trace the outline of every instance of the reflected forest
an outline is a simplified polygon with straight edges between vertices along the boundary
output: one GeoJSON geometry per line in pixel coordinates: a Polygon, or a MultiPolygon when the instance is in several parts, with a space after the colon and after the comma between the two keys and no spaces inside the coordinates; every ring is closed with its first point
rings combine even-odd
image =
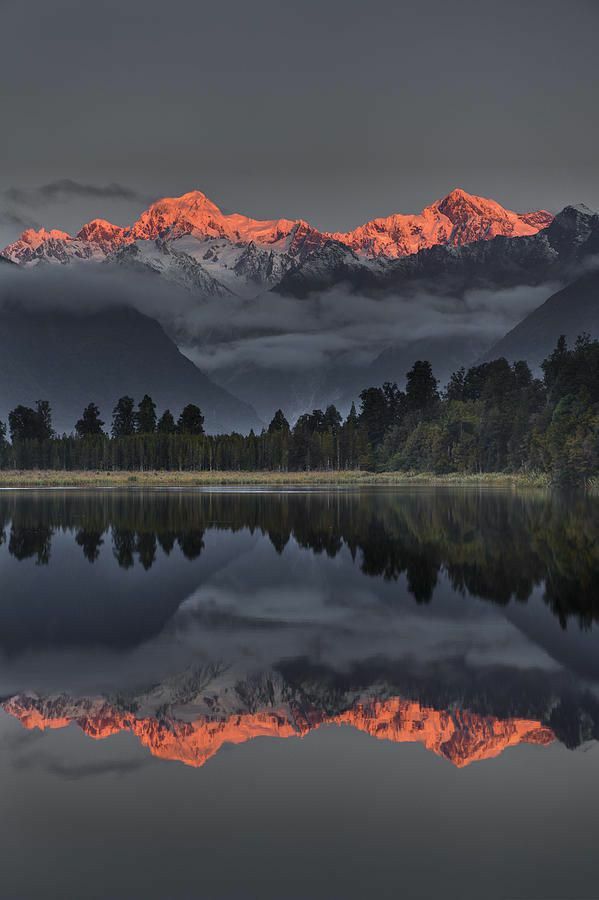
{"type": "Polygon", "coordinates": [[[57,534],[69,534],[91,565],[104,554],[111,554],[121,568],[150,570],[161,554],[168,556],[176,551],[189,562],[201,557],[207,531],[257,531],[268,538],[279,555],[292,540],[300,547],[333,558],[346,547],[362,574],[393,581],[405,576],[406,588],[417,604],[430,603],[442,572],[449,580],[453,589],[496,604],[525,603],[538,586],[547,605],[565,629],[571,620],[586,630],[599,618],[599,503],[591,494],[567,498],[555,493],[516,494],[446,490],[409,492],[263,493],[106,492],[74,495],[66,492],[0,495],[0,543],[17,560],[44,566],[51,564],[53,540],[57,534]]]}

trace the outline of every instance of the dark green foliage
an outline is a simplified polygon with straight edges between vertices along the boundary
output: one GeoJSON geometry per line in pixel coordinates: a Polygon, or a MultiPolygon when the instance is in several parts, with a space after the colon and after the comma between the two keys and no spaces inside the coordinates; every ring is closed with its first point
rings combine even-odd
{"type": "Polygon", "coordinates": [[[188,404],[182,411],[178,419],[177,428],[178,433],[182,435],[197,436],[204,434],[204,418],[199,407],[194,404],[188,404]]]}
{"type": "Polygon", "coordinates": [[[53,434],[49,401],[38,401],[35,409],[23,406],[16,407],[9,415],[9,424],[11,441],[45,441],[50,440],[53,434]]]}
{"type": "Polygon", "coordinates": [[[382,442],[386,432],[398,421],[405,404],[405,396],[396,385],[386,381],[382,388],[376,387],[368,388],[360,393],[361,408],[359,423],[365,430],[369,443],[376,449],[382,442]]]}
{"type": "Polygon", "coordinates": [[[155,433],[157,425],[156,405],[148,394],[145,394],[142,400],[139,404],[135,418],[136,430],[138,434],[151,434],[155,433]]]}
{"type": "Polygon", "coordinates": [[[340,430],[342,422],[342,416],[334,405],[329,405],[326,410],[324,416],[324,427],[334,435],[338,434],[340,430]]]}
{"type": "Polygon", "coordinates": [[[268,433],[273,434],[290,431],[290,426],[281,409],[278,409],[268,427],[268,433]]]}
{"type": "Polygon", "coordinates": [[[131,436],[136,432],[136,416],[134,408],[134,399],[128,396],[123,396],[118,401],[113,411],[112,434],[113,438],[119,438],[131,436]]]}
{"type": "Polygon", "coordinates": [[[437,379],[433,375],[431,364],[427,361],[416,361],[406,376],[405,408],[407,412],[420,412],[431,409],[439,399],[437,379]]]}
{"type": "Polygon", "coordinates": [[[176,422],[170,410],[167,409],[160,418],[157,424],[157,432],[162,435],[175,434],[177,430],[176,422]]]}
{"type": "Polygon", "coordinates": [[[100,411],[96,404],[90,403],[83,412],[82,418],[77,421],[75,428],[78,437],[82,438],[94,436],[102,435],[104,423],[100,418],[100,411]]]}
{"type": "Polygon", "coordinates": [[[0,468],[4,467],[8,459],[9,447],[6,437],[7,432],[6,425],[0,421],[0,468]]]}
{"type": "Polygon", "coordinates": [[[43,441],[50,440],[54,433],[52,425],[52,417],[50,403],[46,400],[39,400],[36,404],[36,411],[38,419],[38,440],[43,441]]]}

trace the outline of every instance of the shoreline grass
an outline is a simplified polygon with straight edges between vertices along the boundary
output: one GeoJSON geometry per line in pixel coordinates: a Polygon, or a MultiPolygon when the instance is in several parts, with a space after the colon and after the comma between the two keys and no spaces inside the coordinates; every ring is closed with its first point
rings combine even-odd
{"type": "Polygon", "coordinates": [[[497,473],[437,475],[433,473],[407,472],[390,472],[376,473],[359,470],[340,471],[287,472],[198,471],[194,472],[150,471],[142,472],[120,471],[66,471],[30,470],[0,472],[0,489],[76,487],[97,488],[120,487],[142,488],[163,487],[182,488],[205,487],[275,487],[288,488],[378,486],[460,486],[545,488],[549,486],[548,475],[540,473],[516,474],[497,473]]]}

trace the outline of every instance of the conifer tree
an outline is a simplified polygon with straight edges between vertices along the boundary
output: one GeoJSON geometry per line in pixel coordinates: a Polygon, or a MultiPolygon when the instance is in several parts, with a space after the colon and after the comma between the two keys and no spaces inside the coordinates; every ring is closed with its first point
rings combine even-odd
{"type": "Polygon", "coordinates": [[[420,411],[431,408],[439,399],[438,388],[438,382],[433,374],[430,362],[420,360],[415,362],[412,368],[406,375],[406,410],[411,411],[420,411]]]}
{"type": "Polygon", "coordinates": [[[96,404],[90,403],[84,410],[81,418],[77,422],[75,428],[78,437],[83,438],[93,436],[98,436],[103,434],[103,427],[105,423],[100,418],[100,411],[96,404]]]}
{"type": "Polygon", "coordinates": [[[155,433],[157,424],[156,405],[147,393],[138,405],[138,409],[135,417],[136,429],[137,433],[146,435],[155,433]]]}
{"type": "Polygon", "coordinates": [[[170,410],[167,409],[160,418],[157,424],[157,430],[159,434],[175,434],[177,430],[177,426],[174,418],[170,410]]]}
{"type": "Polygon", "coordinates": [[[38,430],[37,439],[41,441],[49,440],[53,437],[54,433],[52,425],[52,416],[50,404],[47,400],[38,400],[36,404],[36,411],[38,423],[38,430]]]}
{"type": "Polygon", "coordinates": [[[178,433],[182,435],[195,436],[203,435],[204,431],[203,426],[204,422],[204,418],[199,407],[194,404],[188,404],[183,409],[179,417],[177,427],[178,433]]]}
{"type": "Polygon", "coordinates": [[[136,418],[135,414],[133,397],[123,396],[118,401],[113,411],[112,436],[116,438],[131,436],[135,433],[136,418]]]}
{"type": "Polygon", "coordinates": [[[289,423],[280,408],[276,412],[268,427],[268,433],[271,434],[279,432],[289,432],[290,428],[289,423]]]}
{"type": "Polygon", "coordinates": [[[19,405],[9,413],[9,425],[12,442],[29,440],[46,441],[53,437],[51,418],[51,410],[48,401],[38,401],[35,409],[19,405]]]}
{"type": "Polygon", "coordinates": [[[6,437],[7,431],[6,425],[0,420],[0,468],[6,465],[9,447],[6,437]]]}

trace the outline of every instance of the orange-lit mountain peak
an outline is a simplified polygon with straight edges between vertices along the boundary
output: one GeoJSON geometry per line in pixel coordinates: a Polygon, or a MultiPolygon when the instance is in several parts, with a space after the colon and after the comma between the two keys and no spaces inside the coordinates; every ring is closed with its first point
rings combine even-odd
{"type": "Polygon", "coordinates": [[[480,208],[490,203],[494,204],[495,206],[500,207],[500,204],[482,197],[470,193],[459,187],[453,189],[446,195],[431,205],[438,208],[442,206],[450,207],[456,204],[467,203],[474,207],[480,208]]]}
{"type": "Polygon", "coordinates": [[[465,199],[468,200],[481,200],[482,198],[476,196],[459,187],[456,187],[447,194],[444,199],[446,201],[453,201],[465,199]]]}
{"type": "Polygon", "coordinates": [[[255,219],[240,213],[225,213],[202,192],[197,190],[178,197],[165,198],[154,203],[140,217],[127,233],[132,240],[162,238],[175,239],[188,234],[200,239],[225,239],[234,243],[248,244],[253,243],[262,246],[280,245],[278,249],[287,250],[282,244],[298,229],[310,230],[310,226],[301,220],[281,219],[263,220],[255,219]]]}
{"type": "Polygon", "coordinates": [[[436,201],[418,214],[393,214],[387,217],[374,219],[350,232],[334,233],[332,237],[347,245],[356,253],[370,257],[384,256],[394,258],[410,255],[431,247],[444,244],[461,245],[498,236],[519,237],[534,234],[551,223],[553,216],[544,210],[520,214],[504,208],[498,202],[471,194],[460,188],[455,188],[445,197],[436,201]]]}
{"type": "Polygon", "coordinates": [[[124,233],[125,228],[121,227],[101,218],[95,218],[84,225],[78,233],[76,237],[84,239],[89,235],[93,235],[97,233],[116,234],[124,233]]]}
{"type": "Polygon", "coordinates": [[[197,229],[208,232],[212,236],[223,236],[219,223],[223,216],[221,210],[200,191],[195,190],[178,197],[166,197],[155,202],[141,215],[128,232],[131,239],[154,239],[165,236],[175,237],[191,233],[197,229]]]}
{"type": "Polygon", "coordinates": [[[111,252],[125,242],[126,231],[123,227],[115,225],[104,219],[96,218],[83,226],[77,234],[76,239],[79,241],[88,242],[94,244],[107,253],[111,252]]]}
{"type": "Polygon", "coordinates": [[[506,208],[493,199],[471,194],[460,188],[456,188],[443,198],[435,202],[430,208],[437,210],[447,217],[454,225],[462,225],[466,222],[478,224],[481,229],[488,225],[492,231],[486,236],[491,237],[501,234],[508,236],[523,236],[534,233],[550,224],[553,219],[553,215],[544,210],[521,214],[506,208]]]}
{"type": "Polygon", "coordinates": [[[147,212],[159,210],[176,214],[183,212],[208,212],[219,215],[224,215],[219,207],[204,193],[198,189],[194,189],[179,196],[161,198],[150,205],[147,212]]]}
{"type": "Polygon", "coordinates": [[[60,240],[64,241],[71,240],[71,236],[66,232],[56,229],[47,230],[43,228],[36,230],[32,228],[24,231],[21,236],[20,240],[34,248],[49,240],[60,240]]]}

